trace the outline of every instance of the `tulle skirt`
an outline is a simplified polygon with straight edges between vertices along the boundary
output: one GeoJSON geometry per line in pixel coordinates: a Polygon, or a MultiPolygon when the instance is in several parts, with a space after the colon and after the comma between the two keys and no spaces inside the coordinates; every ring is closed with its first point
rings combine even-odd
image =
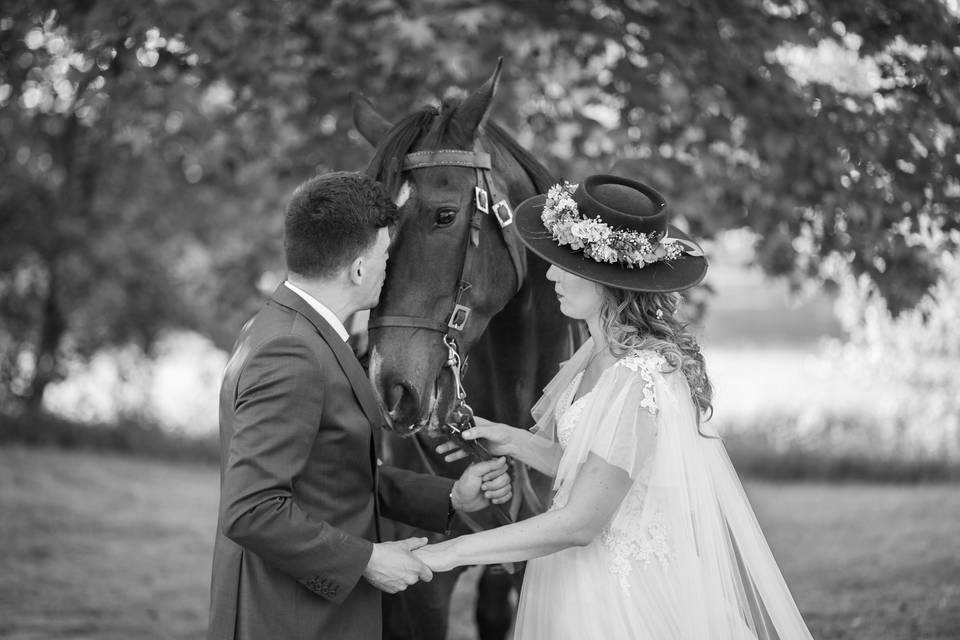
{"type": "MultiPolygon", "coordinates": [[[[514,638],[518,640],[644,640],[705,640],[711,636],[701,609],[704,603],[697,595],[695,585],[682,585],[678,566],[664,563],[654,558],[624,575],[619,575],[611,569],[618,565],[612,551],[598,539],[586,546],[571,548],[528,562],[521,594],[514,638]]],[[[757,637],[744,624],[738,638],[753,640],[757,637]]]]}

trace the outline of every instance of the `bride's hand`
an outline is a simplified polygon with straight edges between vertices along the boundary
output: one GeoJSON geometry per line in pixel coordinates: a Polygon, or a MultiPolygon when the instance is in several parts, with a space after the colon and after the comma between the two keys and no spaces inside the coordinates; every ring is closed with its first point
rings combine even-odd
{"type": "Polygon", "coordinates": [[[452,570],[458,566],[451,550],[451,543],[449,541],[427,545],[419,548],[413,551],[413,555],[429,567],[432,572],[444,572],[452,570]]]}
{"type": "MultiPolygon", "coordinates": [[[[491,421],[480,417],[475,417],[476,426],[463,432],[463,437],[467,440],[482,439],[485,447],[495,456],[507,456],[516,457],[518,445],[516,437],[519,430],[508,425],[491,421]]],[[[446,462],[451,462],[465,458],[468,454],[460,449],[455,441],[449,441],[436,447],[436,453],[443,455],[446,462]]]]}

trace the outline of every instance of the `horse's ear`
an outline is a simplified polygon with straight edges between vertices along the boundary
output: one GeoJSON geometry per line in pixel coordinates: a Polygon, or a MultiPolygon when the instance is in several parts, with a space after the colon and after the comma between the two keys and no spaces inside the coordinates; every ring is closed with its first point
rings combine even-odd
{"type": "Polygon", "coordinates": [[[474,132],[483,124],[487,117],[492,101],[497,89],[501,73],[503,58],[499,57],[494,74],[477,90],[464,100],[457,112],[457,119],[465,131],[474,132]]]}
{"type": "Polygon", "coordinates": [[[354,124],[363,137],[372,145],[376,147],[392,127],[391,123],[378,113],[371,102],[366,97],[359,93],[351,93],[354,124]]]}

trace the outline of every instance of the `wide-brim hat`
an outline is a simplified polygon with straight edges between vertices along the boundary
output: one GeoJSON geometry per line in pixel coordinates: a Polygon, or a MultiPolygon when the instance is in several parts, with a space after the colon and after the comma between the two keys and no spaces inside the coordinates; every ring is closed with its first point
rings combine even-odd
{"type": "MultiPolygon", "coordinates": [[[[599,174],[588,177],[573,189],[566,189],[576,206],[572,214],[567,200],[566,214],[561,216],[563,232],[558,229],[556,216],[550,215],[550,229],[541,217],[550,195],[536,195],[522,202],[516,210],[516,226],[520,239],[532,252],[560,268],[592,281],[613,287],[644,292],[667,292],[684,290],[701,282],[705,276],[708,264],[701,248],[690,236],[668,222],[666,201],[655,189],[635,180],[619,176],[599,174]],[[619,239],[613,246],[622,249],[624,245],[623,238],[640,241],[650,261],[623,258],[611,262],[602,260],[596,256],[624,255],[608,249],[609,243],[601,242],[597,245],[570,236],[571,222],[580,220],[600,222],[600,227],[619,239]],[[662,259],[663,250],[671,245],[673,259],[662,259]],[[637,234],[643,234],[650,244],[646,244],[637,234]]],[[[593,222],[577,226],[577,232],[588,235],[585,229],[598,227],[593,222]]],[[[555,198],[551,202],[549,215],[557,210],[555,198]]],[[[639,255],[631,250],[630,255],[639,255]]]]}

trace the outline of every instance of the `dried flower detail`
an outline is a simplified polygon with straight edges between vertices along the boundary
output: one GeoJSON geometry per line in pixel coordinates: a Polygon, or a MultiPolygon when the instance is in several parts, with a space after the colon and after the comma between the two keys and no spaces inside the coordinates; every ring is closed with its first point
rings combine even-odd
{"type": "Polygon", "coordinates": [[[646,234],[631,230],[615,229],[597,217],[592,219],[582,216],[572,196],[577,186],[566,182],[550,187],[540,218],[560,246],[569,246],[572,250],[581,251],[587,257],[597,262],[621,264],[629,268],[643,268],[646,264],[677,259],[687,252],[681,243],[673,238],[666,237],[659,233],[646,234]]]}

